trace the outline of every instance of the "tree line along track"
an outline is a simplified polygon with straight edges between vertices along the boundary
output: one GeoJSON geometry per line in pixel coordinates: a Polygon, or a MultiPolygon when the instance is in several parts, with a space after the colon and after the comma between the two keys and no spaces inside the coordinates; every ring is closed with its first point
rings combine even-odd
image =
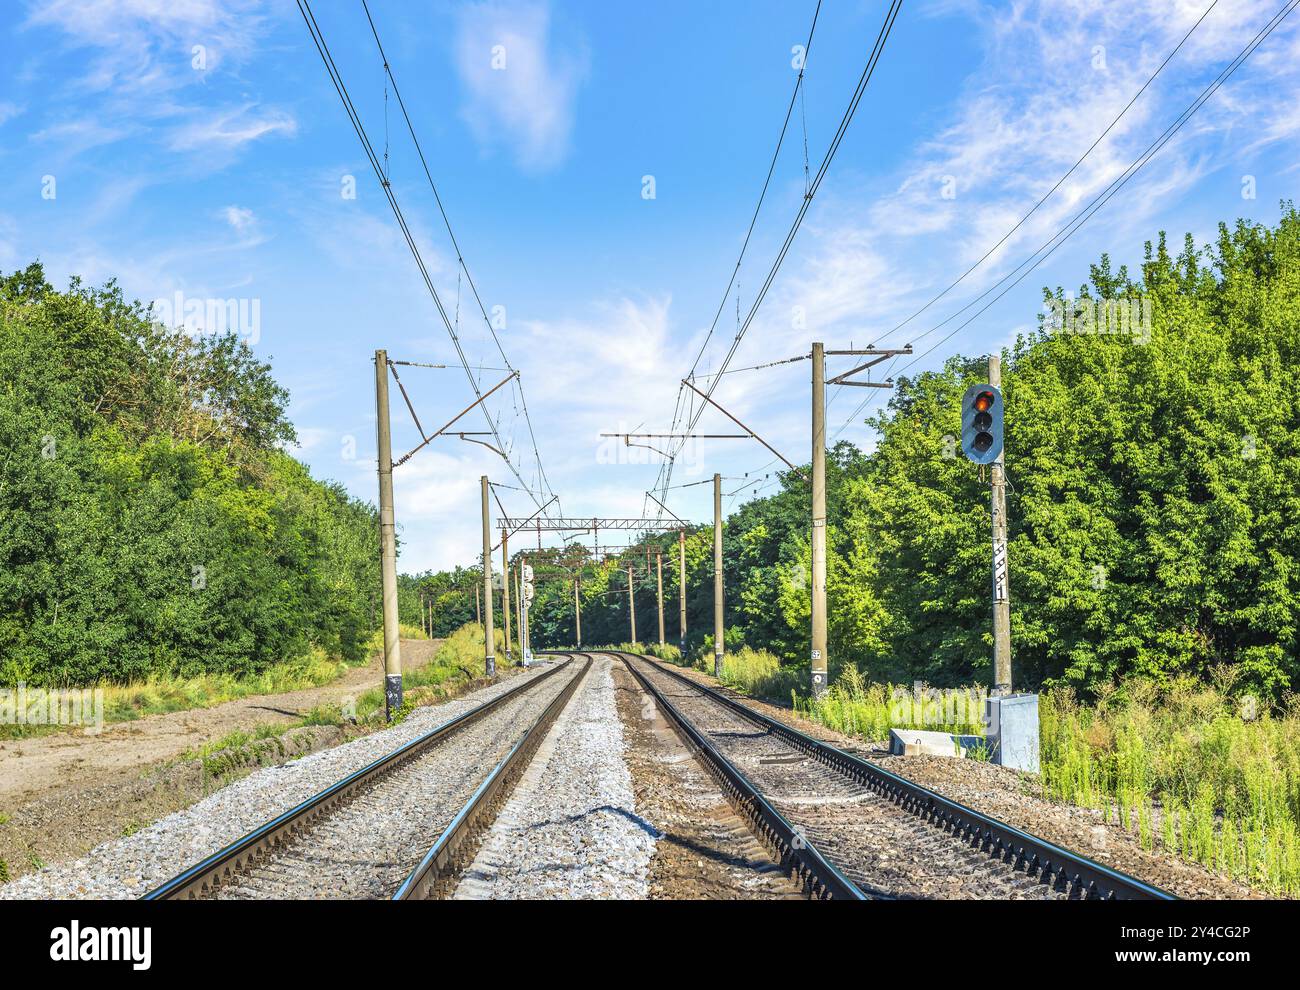
{"type": "Polygon", "coordinates": [[[775,854],[816,895],[838,898],[958,897],[1016,899],[1174,899],[1167,892],[1001,822],[813,738],[646,657],[619,652],[620,658],[676,725],[775,854]]]}
{"type": "Polygon", "coordinates": [[[416,872],[435,879],[445,877],[459,860],[485,810],[505,793],[512,778],[590,668],[590,659],[583,654],[565,654],[569,659],[422,735],[346,777],[155,888],[144,899],[345,898],[409,897],[413,890],[426,897],[431,885],[409,883],[416,872]]]}

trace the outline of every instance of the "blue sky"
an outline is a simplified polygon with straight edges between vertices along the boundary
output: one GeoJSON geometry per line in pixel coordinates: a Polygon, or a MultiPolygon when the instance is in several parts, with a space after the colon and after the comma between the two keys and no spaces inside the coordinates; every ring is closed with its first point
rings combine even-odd
{"type": "MultiPolygon", "coordinates": [[[[503,307],[502,345],[521,375],[546,474],[567,515],[640,515],[659,468],[601,443],[601,430],[668,430],[678,390],[725,291],[795,80],[791,49],[807,38],[814,2],[590,3],[532,0],[485,3],[373,0],[371,9],[469,267],[488,308],[503,307]],[[643,177],[654,176],[655,198],[643,198],[643,177]]],[[[375,498],[372,351],[421,362],[454,362],[454,352],[293,2],[245,0],[58,0],[27,6],[0,29],[0,270],[42,259],[53,281],[116,279],[138,299],[238,299],[259,306],[245,334],[290,391],[303,460],[365,499],[375,498]],[[347,175],[356,177],[356,199],[342,195],[347,175]]],[[[839,347],[877,340],[979,258],[1047,191],[1120,111],[1210,2],[908,2],[804,226],[736,357],[735,367],[792,357],[817,338],[839,347]]],[[[1160,154],[1038,270],[912,370],[938,365],[950,353],[985,354],[1036,323],[1043,284],[1077,286],[1101,251],[1133,263],[1156,230],[1209,236],[1220,219],[1276,220],[1279,200],[1294,196],[1300,136],[1300,15],[1283,24],[1160,154]]],[[[1166,69],[1064,186],[972,277],[888,342],[913,341],[1019,263],[1144,150],[1282,5],[1282,0],[1220,0],[1166,69]]],[[[459,303],[461,338],[473,364],[502,364],[469,294],[391,92],[386,120],[384,74],[359,0],[315,0],[315,13],[374,144],[389,148],[390,178],[449,312],[459,303]]],[[[878,0],[825,0],[806,66],[806,84],[738,283],[741,308],[748,309],[804,194],[804,128],[814,173],[855,86],[888,5],[878,0]]],[[[519,484],[495,454],[455,439],[440,440],[396,471],[404,571],[469,562],[476,553],[478,476],[519,484]]],[[[716,396],[797,462],[808,458],[808,364],[727,376],[716,396]]],[[[770,473],[771,456],[752,442],[720,441],[691,448],[676,469],[675,482],[770,473]]],[[[411,368],[403,373],[426,427],[448,419],[473,398],[462,371],[411,368]]],[[[513,388],[488,401],[525,483],[540,486],[513,388]]],[[[867,445],[871,434],[851,414],[867,389],[831,396],[831,432],[867,445]]],[[[707,485],[674,490],[673,511],[702,520],[710,510],[707,485]]],[[[699,370],[715,369],[736,326],[734,293],[699,370]]],[[[395,446],[404,451],[418,439],[394,392],[395,446]]],[[[525,492],[501,490],[512,513],[532,511],[525,492]]],[[[705,414],[700,428],[732,432],[722,417],[705,414]]],[[[919,353],[957,323],[918,341],[919,353]]],[[[483,369],[484,388],[502,376],[483,369]]]]}

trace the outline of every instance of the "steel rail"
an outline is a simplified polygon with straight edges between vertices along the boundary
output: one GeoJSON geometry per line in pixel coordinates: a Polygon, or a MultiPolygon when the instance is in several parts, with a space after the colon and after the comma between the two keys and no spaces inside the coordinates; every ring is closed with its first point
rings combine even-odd
{"type": "Polygon", "coordinates": [[[264,823],[220,850],[143,895],[142,900],[193,899],[235,875],[250,868],[257,859],[292,838],[306,827],[335,810],[379,777],[525,692],[529,691],[569,666],[570,660],[504,692],[495,698],[453,718],[349,775],[282,814],[264,823]]]}
{"type": "Polygon", "coordinates": [[[984,814],[874,764],[814,738],[774,718],[765,715],[649,657],[615,651],[621,656],[632,656],[652,664],[654,668],[686,684],[759,727],[781,738],[825,765],[866,786],[933,825],[951,833],[962,842],[976,846],[1015,869],[1038,875],[1057,889],[1078,893],[1083,899],[1128,900],[1178,900],[1171,893],[984,814]]]}
{"type": "Polygon", "coordinates": [[[399,888],[391,900],[412,900],[431,899],[437,896],[440,884],[449,878],[463,854],[468,851],[480,823],[507,795],[514,782],[528,764],[532,754],[552,724],[564,708],[591,667],[592,660],[589,654],[577,654],[587,657],[585,665],[553,700],[482,783],[399,888]]]}
{"type": "Polygon", "coordinates": [[[620,657],[631,674],[652,697],[694,754],[703,757],[704,763],[727,792],[732,804],[755,826],[758,838],[771,848],[783,867],[801,879],[807,890],[822,899],[867,900],[867,895],[834,865],[767,800],[743,772],[720,752],[707,736],[695,727],[628,658],[637,655],[614,651],[601,651],[620,657]]]}

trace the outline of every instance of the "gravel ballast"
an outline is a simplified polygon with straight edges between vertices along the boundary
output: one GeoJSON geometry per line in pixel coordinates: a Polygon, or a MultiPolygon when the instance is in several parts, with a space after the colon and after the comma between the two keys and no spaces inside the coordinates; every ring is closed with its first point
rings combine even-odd
{"type": "Polygon", "coordinates": [[[207,857],[269,819],[280,815],[328,786],[426,732],[540,674],[551,665],[545,664],[443,704],[416,709],[402,724],[284,765],[258,770],[187,809],[175,813],[130,836],[103,843],[78,860],[48,867],[0,887],[0,899],[64,899],[73,898],[128,899],[138,897],[184,868],[207,857]]]}
{"type": "Polygon", "coordinates": [[[960,803],[1162,888],[1184,899],[1249,899],[1262,894],[1161,849],[1142,849],[1134,832],[1094,809],[1053,802],[1040,796],[1039,776],[973,760],[925,756],[889,756],[886,744],[844,735],[798,715],[789,709],[740,694],[698,670],[673,666],[673,670],[820,740],[868,760],[960,803]]]}
{"type": "Polygon", "coordinates": [[[650,898],[655,899],[803,899],[802,884],[786,875],[724,795],[710,771],[680,737],[650,697],[619,660],[613,668],[617,701],[627,744],[625,758],[633,780],[638,812],[660,832],[650,868],[650,898]]]}
{"type": "Polygon", "coordinates": [[[985,899],[1050,899],[1059,895],[1029,876],[1014,871],[902,809],[852,777],[814,759],[777,736],[759,728],[699,689],[691,680],[678,681],[657,664],[643,659],[632,663],[696,729],[708,737],[724,758],[738,768],[803,837],[859,886],[870,898],[985,899]]]}
{"type": "Polygon", "coordinates": [[[467,869],[453,896],[457,899],[644,899],[649,893],[649,865],[655,849],[656,829],[637,814],[631,775],[624,760],[625,742],[616,702],[611,658],[598,654],[585,680],[542,742],[484,840],[474,861],[467,869]]]}

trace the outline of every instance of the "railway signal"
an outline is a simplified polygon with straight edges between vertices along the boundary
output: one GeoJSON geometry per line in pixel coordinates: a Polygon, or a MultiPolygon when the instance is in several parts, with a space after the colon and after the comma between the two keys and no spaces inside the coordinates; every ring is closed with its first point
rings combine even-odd
{"type": "Polygon", "coordinates": [[[1000,388],[992,384],[971,385],[966,391],[962,403],[962,449],[968,459],[981,465],[995,463],[1003,451],[1003,400],[1000,388]]]}
{"type": "Polygon", "coordinates": [[[1009,573],[1005,487],[1003,410],[1000,355],[990,355],[988,359],[989,384],[974,385],[967,389],[963,402],[963,448],[968,458],[977,463],[991,465],[992,564],[991,585],[993,604],[994,660],[994,694],[1001,697],[1012,693],[1012,682],[1010,632],[1009,573]]]}

